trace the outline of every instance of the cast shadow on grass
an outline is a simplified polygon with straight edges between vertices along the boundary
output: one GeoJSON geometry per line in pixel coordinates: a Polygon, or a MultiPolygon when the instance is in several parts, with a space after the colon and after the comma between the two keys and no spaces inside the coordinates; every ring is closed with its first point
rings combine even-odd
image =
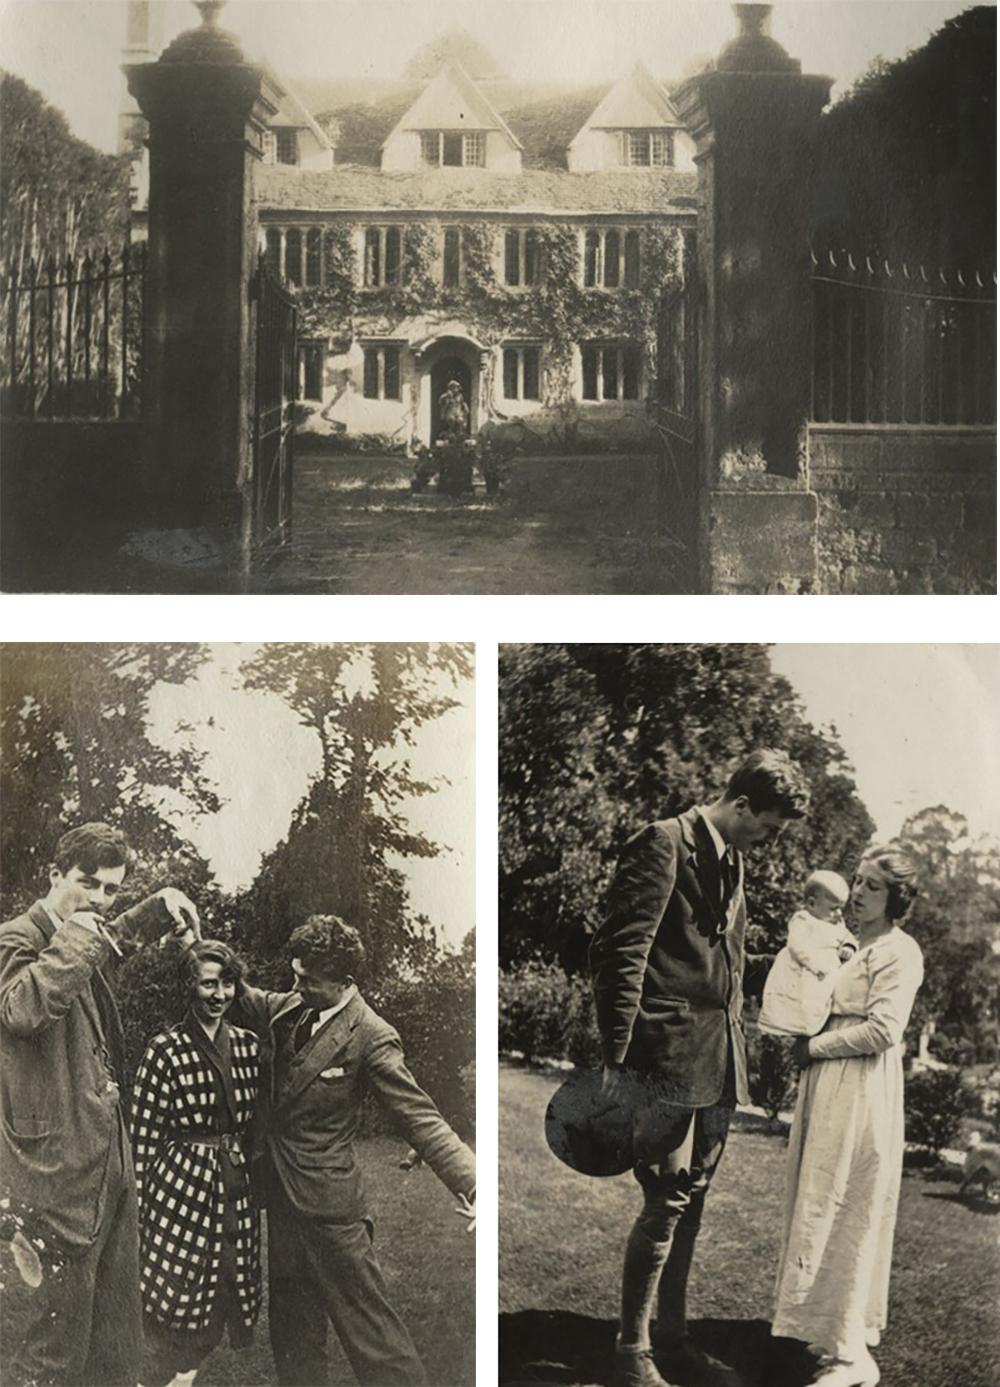
{"type": "MultiPolygon", "coordinates": [[[[613,1383],[615,1322],[564,1311],[526,1310],[499,1315],[499,1382],[502,1387],[536,1387],[540,1384],[563,1384],[567,1387],[609,1387],[613,1383]]],[[[690,1332],[695,1343],[735,1369],[745,1387],[803,1387],[812,1380],[816,1360],[796,1340],[772,1339],[767,1321],[704,1319],[690,1322],[690,1332]]]]}

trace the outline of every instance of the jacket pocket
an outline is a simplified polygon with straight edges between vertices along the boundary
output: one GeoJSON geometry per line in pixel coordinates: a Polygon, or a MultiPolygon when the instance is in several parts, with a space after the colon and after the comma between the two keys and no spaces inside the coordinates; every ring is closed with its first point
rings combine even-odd
{"type": "Polygon", "coordinates": [[[641,1005],[641,1009],[650,1015],[665,1014],[676,1014],[689,1012],[691,1008],[690,1002],[687,998],[655,997],[644,999],[641,1005]]]}
{"type": "Polygon", "coordinates": [[[51,1119],[42,1119],[21,1117],[14,1121],[4,1124],[7,1128],[9,1133],[17,1140],[38,1140],[61,1135],[62,1129],[53,1125],[51,1119]]]}

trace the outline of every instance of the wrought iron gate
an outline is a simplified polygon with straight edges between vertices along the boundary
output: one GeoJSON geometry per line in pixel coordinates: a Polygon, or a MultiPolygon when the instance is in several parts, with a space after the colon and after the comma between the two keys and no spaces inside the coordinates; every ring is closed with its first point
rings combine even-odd
{"type": "Polygon", "coordinates": [[[698,591],[698,499],[700,483],[698,461],[698,312],[696,246],[694,232],[685,230],[679,276],[664,294],[659,307],[657,327],[657,429],[659,436],[659,505],[661,529],[667,549],[665,565],[665,590],[687,593],[698,591]]]}
{"type": "Polygon", "coordinates": [[[293,296],[272,278],[262,254],[253,281],[253,299],[256,310],[256,390],[252,434],[253,480],[253,537],[255,556],[258,563],[288,544],[291,536],[294,450],[294,422],[296,391],[296,310],[293,296]]]}

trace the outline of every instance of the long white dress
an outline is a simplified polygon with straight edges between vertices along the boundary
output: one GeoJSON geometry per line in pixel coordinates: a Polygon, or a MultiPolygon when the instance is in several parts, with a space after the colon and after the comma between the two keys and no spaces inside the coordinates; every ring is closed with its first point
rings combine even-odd
{"type": "Polygon", "coordinates": [[[903,1084],[901,1040],[923,975],[923,959],[918,943],[896,926],[841,967],[834,990],[832,1014],[822,1034],[809,1043],[816,1058],[802,1073],[789,1142],[783,1246],[779,1267],[772,1335],[800,1339],[845,1359],[858,1359],[886,1326],[889,1273],[902,1169],[904,1138],[903,1084]]]}

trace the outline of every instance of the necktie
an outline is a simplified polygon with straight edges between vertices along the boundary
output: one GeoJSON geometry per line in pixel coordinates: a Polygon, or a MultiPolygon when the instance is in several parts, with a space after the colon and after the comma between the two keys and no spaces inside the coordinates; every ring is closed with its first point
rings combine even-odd
{"type": "Polygon", "coordinates": [[[301,1012],[293,1030],[293,1050],[297,1055],[311,1037],[314,1023],[318,1014],[314,1009],[304,1008],[301,1012]]]}
{"type": "Polygon", "coordinates": [[[728,847],[726,852],[720,860],[720,870],[723,892],[723,905],[727,906],[735,891],[738,880],[738,871],[732,855],[732,849],[728,847]]]}

